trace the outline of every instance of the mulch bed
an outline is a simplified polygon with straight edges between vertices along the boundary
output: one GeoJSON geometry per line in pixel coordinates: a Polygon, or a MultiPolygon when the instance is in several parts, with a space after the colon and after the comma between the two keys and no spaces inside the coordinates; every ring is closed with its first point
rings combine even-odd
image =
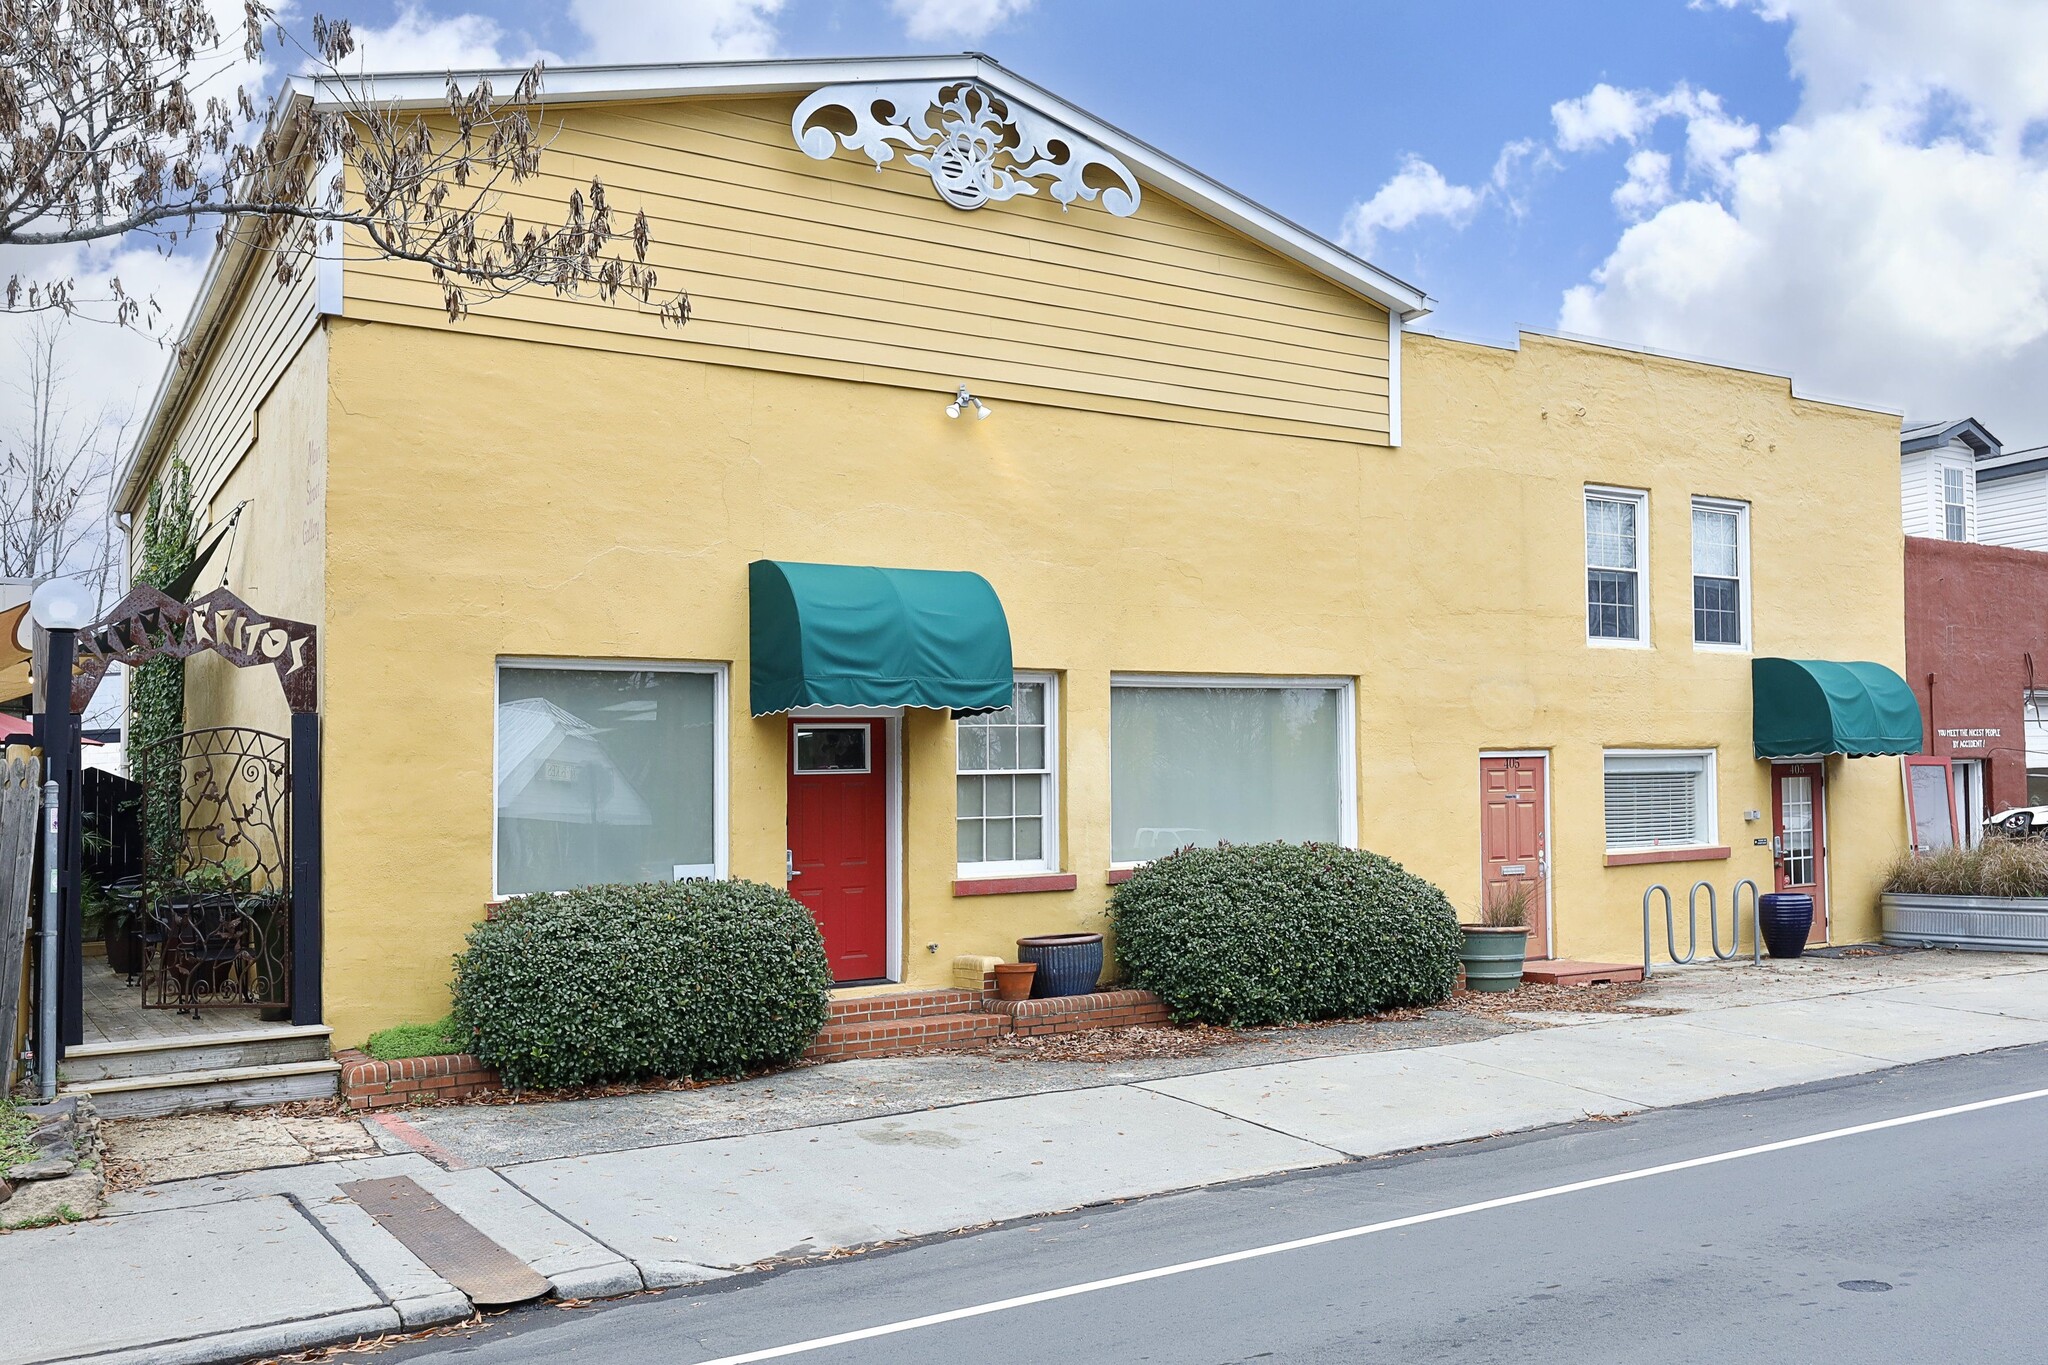
{"type": "Polygon", "coordinates": [[[1568,985],[1525,983],[1513,991],[1497,993],[1457,991],[1448,1003],[1449,1007],[1469,1014],[1497,1018],[1504,1015],[1535,1012],[1616,1013],[1656,1016],[1678,1014],[1679,1010],[1630,1004],[1644,991],[1647,983],[1568,985]]]}

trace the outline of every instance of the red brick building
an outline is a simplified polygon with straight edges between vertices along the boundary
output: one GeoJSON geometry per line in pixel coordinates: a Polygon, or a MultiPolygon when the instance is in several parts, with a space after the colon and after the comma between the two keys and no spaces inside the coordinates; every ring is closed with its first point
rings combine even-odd
{"type": "Polygon", "coordinates": [[[2048,553],[1909,535],[1906,540],[1906,675],[1920,702],[1927,729],[1925,752],[1954,762],[1958,822],[1966,831],[1980,828],[1984,818],[2016,806],[2048,804],[2048,641],[2048,553]],[[2029,729],[2034,733],[2030,763],[2029,729]]]}

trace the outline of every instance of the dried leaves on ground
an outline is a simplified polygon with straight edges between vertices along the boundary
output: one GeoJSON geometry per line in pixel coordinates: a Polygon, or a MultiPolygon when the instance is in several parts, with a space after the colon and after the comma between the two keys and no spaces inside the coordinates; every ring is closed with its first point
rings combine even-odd
{"type": "Polygon", "coordinates": [[[1652,1016],[1674,1014],[1681,1011],[1631,1004],[1646,988],[1646,983],[1571,985],[1525,983],[1513,991],[1497,993],[1457,991],[1449,1002],[1450,1007],[1470,1014],[1492,1018],[1513,1014],[1548,1012],[1591,1013],[1619,1013],[1652,1016]]]}

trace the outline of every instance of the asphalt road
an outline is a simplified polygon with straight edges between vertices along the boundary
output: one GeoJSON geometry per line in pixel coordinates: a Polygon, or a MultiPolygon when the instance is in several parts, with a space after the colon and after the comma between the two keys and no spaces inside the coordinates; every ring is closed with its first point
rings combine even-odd
{"type": "Polygon", "coordinates": [[[1512,1361],[1517,1362],[1845,1361],[2034,1362],[2048,1359],[2048,1094],[1930,1118],[1935,1111],[2048,1090],[2048,1048],[2026,1048],[1259,1182],[1093,1209],[871,1255],[571,1311],[546,1305],[505,1316],[481,1331],[402,1346],[385,1358],[480,1365],[547,1360],[632,1365],[772,1358],[818,1365],[942,1362],[1512,1361]],[[800,1343],[1050,1292],[1066,1295],[827,1346],[800,1343]],[[1127,1283],[1099,1282],[1233,1254],[1238,1258],[1127,1283]],[[1335,1239],[1276,1251],[1274,1245],[1335,1234],[1335,1239]]]}

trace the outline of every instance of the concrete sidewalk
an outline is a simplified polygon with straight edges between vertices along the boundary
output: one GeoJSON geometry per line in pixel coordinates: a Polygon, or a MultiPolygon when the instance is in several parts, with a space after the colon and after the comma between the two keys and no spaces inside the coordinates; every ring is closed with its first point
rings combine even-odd
{"type": "MultiPolygon", "coordinates": [[[[1683,1011],[1664,1017],[1567,1015],[1560,1025],[1478,1037],[1463,1029],[1403,1035],[1435,1043],[1255,1063],[1183,1058],[1170,1066],[1066,1067],[1013,1063],[1015,1094],[981,1082],[958,1101],[912,1084],[882,1087],[901,1111],[653,1145],[596,1142],[566,1153],[549,1105],[437,1111],[417,1116],[420,1151],[171,1182],[117,1195],[99,1221],[0,1237],[0,1281],[10,1286],[9,1332],[0,1337],[0,1363],[73,1360],[221,1361],[465,1318],[470,1304],[340,1193],[342,1183],[405,1174],[574,1298],[701,1281],[756,1266],[1096,1203],[1313,1167],[1406,1149],[1873,1071],[1903,1063],[2048,1041],[2048,959],[1920,953],[1673,972],[1636,1003],[1683,1011]],[[461,1168],[460,1151],[501,1151],[516,1141],[495,1130],[548,1127],[559,1154],[461,1168]]],[[[816,1078],[870,1061],[777,1076],[711,1091],[578,1103],[629,1107],[637,1099],[734,1107],[751,1094],[773,1110],[775,1086],[804,1097],[792,1114],[830,1116],[816,1078]]]]}

